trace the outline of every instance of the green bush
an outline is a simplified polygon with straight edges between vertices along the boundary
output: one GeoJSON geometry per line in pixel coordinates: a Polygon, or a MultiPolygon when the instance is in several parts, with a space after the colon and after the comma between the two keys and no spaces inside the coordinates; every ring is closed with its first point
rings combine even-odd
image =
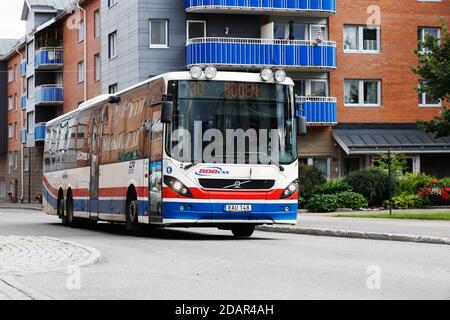
{"type": "Polygon", "coordinates": [[[323,173],[315,167],[300,163],[299,166],[299,187],[300,195],[307,200],[312,195],[312,191],[318,186],[326,182],[326,179],[323,173]]]}
{"type": "Polygon", "coordinates": [[[351,186],[347,184],[347,183],[340,179],[336,179],[338,180],[331,180],[315,188],[312,193],[315,195],[322,194],[336,194],[340,192],[348,192],[352,191],[352,190],[351,186]]]}
{"type": "Polygon", "coordinates": [[[316,195],[311,197],[308,201],[306,207],[309,210],[313,212],[331,212],[335,211],[338,207],[337,203],[337,199],[336,195],[332,195],[327,194],[323,195],[316,195]]]}
{"type": "Polygon", "coordinates": [[[398,192],[401,194],[405,193],[412,194],[417,194],[419,190],[419,189],[427,187],[435,178],[422,173],[423,174],[406,173],[403,177],[399,179],[399,181],[398,192]]]}
{"type": "Polygon", "coordinates": [[[395,194],[396,184],[394,177],[390,181],[388,173],[384,171],[374,168],[370,168],[352,172],[343,180],[347,183],[352,187],[353,191],[359,193],[365,197],[368,201],[370,206],[382,205],[385,200],[389,199],[389,185],[391,185],[392,190],[392,194],[395,194]]]}
{"type": "MultiPolygon", "coordinates": [[[[394,209],[408,209],[423,208],[424,206],[424,202],[422,198],[418,195],[405,193],[403,193],[398,196],[392,198],[392,204],[394,209]]],[[[385,201],[384,205],[387,209],[390,205],[389,200],[385,201]]]]}
{"type": "Polygon", "coordinates": [[[358,193],[346,191],[345,192],[341,192],[336,194],[337,202],[337,207],[340,208],[349,208],[355,210],[357,210],[368,207],[368,202],[366,198],[362,195],[358,193]]]}

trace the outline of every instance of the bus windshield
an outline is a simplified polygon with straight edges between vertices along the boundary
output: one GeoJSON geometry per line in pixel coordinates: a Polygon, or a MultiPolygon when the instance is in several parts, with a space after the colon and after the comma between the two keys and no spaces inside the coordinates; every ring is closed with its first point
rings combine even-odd
{"type": "Polygon", "coordinates": [[[294,117],[294,105],[290,87],[285,85],[262,83],[228,82],[221,81],[172,81],[169,85],[169,92],[174,96],[174,114],[172,124],[168,127],[166,137],[166,153],[177,161],[196,163],[255,163],[267,163],[292,164],[297,158],[295,124],[294,117]]]}

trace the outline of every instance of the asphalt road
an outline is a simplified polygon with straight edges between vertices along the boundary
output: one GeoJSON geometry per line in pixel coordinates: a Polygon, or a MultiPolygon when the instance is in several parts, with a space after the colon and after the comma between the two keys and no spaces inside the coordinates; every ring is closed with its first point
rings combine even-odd
{"type": "Polygon", "coordinates": [[[235,240],[230,232],[211,229],[170,230],[148,231],[144,237],[137,238],[128,236],[121,225],[100,224],[93,229],[70,229],[60,226],[58,219],[36,211],[0,209],[0,236],[45,236],[74,242],[97,249],[102,254],[99,263],[81,268],[80,279],[81,288],[71,290],[67,284],[71,274],[69,269],[39,274],[26,275],[15,279],[19,282],[52,298],[61,299],[450,299],[450,246],[321,237],[256,232],[253,238],[246,240],[235,240]]]}

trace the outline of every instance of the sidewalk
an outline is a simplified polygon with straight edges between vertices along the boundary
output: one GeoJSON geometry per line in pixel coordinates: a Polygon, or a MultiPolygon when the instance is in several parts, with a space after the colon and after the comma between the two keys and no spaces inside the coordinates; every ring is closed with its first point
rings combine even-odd
{"type": "Polygon", "coordinates": [[[0,209],[16,209],[35,210],[39,210],[39,211],[43,210],[43,208],[42,204],[32,203],[33,204],[23,203],[23,204],[19,202],[20,203],[11,203],[7,201],[0,201],[0,209]]]}
{"type": "MultiPolygon", "coordinates": [[[[322,214],[304,213],[299,215],[297,226],[292,227],[284,226],[266,226],[257,228],[262,231],[290,233],[324,236],[339,237],[400,241],[417,242],[439,244],[450,244],[450,221],[405,220],[393,219],[347,218],[336,218],[335,216],[343,213],[322,214]]],[[[420,210],[420,212],[425,213],[449,212],[449,209],[435,209],[431,210],[420,210]]],[[[387,213],[382,210],[375,213],[387,213]]],[[[361,212],[353,212],[353,214],[361,214],[361,212]]],[[[371,213],[364,212],[366,215],[371,213]]]]}

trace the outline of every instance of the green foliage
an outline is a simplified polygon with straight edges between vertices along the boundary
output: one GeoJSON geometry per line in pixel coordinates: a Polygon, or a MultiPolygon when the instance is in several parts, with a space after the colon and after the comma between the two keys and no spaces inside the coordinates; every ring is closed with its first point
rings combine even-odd
{"type": "MultiPolygon", "coordinates": [[[[391,157],[391,170],[393,174],[402,175],[406,170],[407,166],[407,162],[404,155],[402,154],[392,154],[391,157]]],[[[385,171],[389,170],[389,160],[387,155],[385,154],[380,154],[380,158],[373,161],[374,166],[379,169],[381,170],[385,170],[385,171]]]]}
{"type": "MultiPolygon", "coordinates": [[[[419,43],[419,47],[427,48],[425,52],[416,49],[416,54],[418,58],[418,67],[412,69],[412,71],[425,81],[419,88],[419,92],[425,92],[434,100],[441,99],[450,103],[450,35],[444,19],[442,17],[442,27],[441,38],[439,39],[430,35],[426,35],[424,43],[419,43]]],[[[434,134],[438,137],[450,136],[450,109],[446,108],[441,114],[429,122],[425,121],[418,121],[417,124],[420,129],[434,134]]]]}
{"type": "Polygon", "coordinates": [[[341,192],[336,194],[337,202],[337,207],[340,208],[349,208],[355,210],[357,210],[368,207],[368,202],[366,198],[362,195],[358,193],[346,191],[345,192],[341,192]]]}
{"type": "Polygon", "coordinates": [[[392,194],[395,194],[396,184],[395,179],[389,179],[389,175],[385,172],[381,170],[373,168],[369,168],[353,172],[347,176],[344,180],[347,183],[352,187],[353,191],[362,194],[368,201],[370,206],[381,205],[385,200],[389,199],[389,185],[391,185],[392,194]]]}
{"type": "Polygon", "coordinates": [[[352,188],[345,182],[341,179],[335,179],[337,180],[332,180],[328,181],[323,184],[320,185],[315,188],[314,189],[312,193],[315,195],[320,194],[335,194],[341,192],[352,191],[352,188]]]}
{"type": "MultiPolygon", "coordinates": [[[[424,201],[419,195],[415,194],[403,193],[398,196],[392,198],[393,208],[396,209],[408,209],[423,208],[424,206],[424,201]]],[[[383,204],[386,208],[390,205],[388,200],[383,204]]]]}
{"type": "Polygon", "coordinates": [[[323,173],[315,167],[300,163],[299,166],[299,189],[301,196],[307,200],[311,195],[313,190],[318,186],[326,182],[326,179],[323,173]]]}
{"type": "Polygon", "coordinates": [[[309,210],[313,212],[332,212],[336,210],[338,208],[337,199],[336,195],[326,194],[322,195],[316,195],[311,197],[308,201],[306,207],[309,210]]]}
{"type": "Polygon", "coordinates": [[[398,188],[398,192],[400,193],[417,194],[419,189],[424,188],[430,184],[435,178],[427,175],[423,173],[421,174],[407,173],[399,179],[398,188]]]}

